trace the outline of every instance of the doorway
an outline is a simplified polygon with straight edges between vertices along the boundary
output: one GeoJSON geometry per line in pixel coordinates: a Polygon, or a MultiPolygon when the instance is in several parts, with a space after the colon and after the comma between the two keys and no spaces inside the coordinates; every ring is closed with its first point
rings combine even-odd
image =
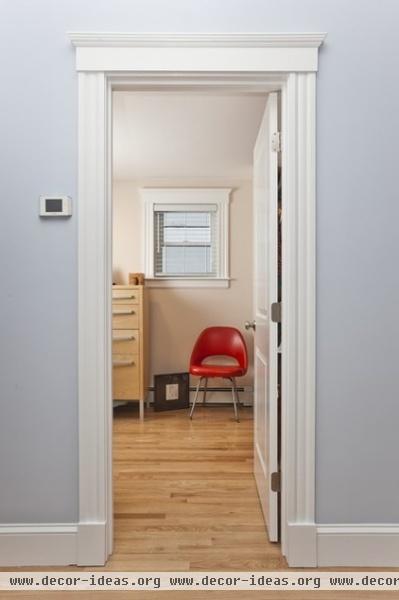
{"type": "Polygon", "coordinates": [[[79,406],[80,466],[79,519],[82,536],[78,554],[78,564],[103,564],[112,549],[111,422],[111,331],[110,316],[112,271],[110,244],[110,122],[113,89],[161,89],[182,86],[186,89],[232,89],[265,91],[280,89],[282,96],[282,153],[284,201],[283,241],[285,296],[283,349],[283,384],[285,395],[282,418],[282,549],[291,567],[316,565],[316,527],[314,521],[314,342],[315,291],[314,240],[315,173],[314,162],[315,72],[317,68],[317,49],[324,38],[323,34],[264,35],[246,39],[232,35],[228,41],[217,35],[199,39],[152,37],[146,41],[133,35],[104,36],[72,34],[73,41],[78,48],[80,138],[79,143],[79,406]],[[249,43],[257,52],[248,51],[249,43]]]}
{"type": "MultiPolygon", "coordinates": [[[[278,135],[278,95],[257,93],[114,91],[113,96],[113,347],[115,551],[119,554],[121,544],[127,552],[126,532],[130,530],[130,548],[137,553],[158,547],[159,559],[182,561],[192,569],[218,555],[222,541],[229,560],[241,569],[251,562],[267,569],[269,556],[275,561],[280,551],[266,540],[278,541],[278,490],[269,487],[270,463],[277,469],[278,420],[268,421],[277,415],[277,335],[269,335],[278,325],[270,326],[266,305],[277,300],[277,168],[279,149],[270,145],[272,135],[278,135]],[[199,403],[192,422],[188,421],[188,411],[156,414],[147,406],[143,423],[137,426],[140,385],[144,385],[152,401],[156,375],[186,371],[193,345],[201,330],[214,325],[235,327],[244,335],[249,352],[249,370],[240,380],[240,423],[236,425],[226,380],[214,379],[207,393],[206,407],[199,403]],[[267,527],[266,533],[252,475],[254,446],[258,490],[267,527]],[[255,437],[251,431],[254,387],[259,407],[255,412],[255,437]],[[256,312],[257,330],[244,330],[244,322],[252,319],[256,312]],[[144,288],[128,285],[141,273],[145,275],[144,288]],[[253,201],[254,159],[256,164],[256,208],[253,201]],[[254,382],[254,339],[258,367],[254,382]],[[140,383],[140,371],[148,371],[147,382],[140,383]],[[198,528],[202,531],[201,543],[194,540],[198,528]],[[148,316],[141,320],[143,309],[148,316]],[[146,536],[154,542],[147,545],[146,536]]],[[[229,565],[219,559],[219,569],[229,565]]]]}

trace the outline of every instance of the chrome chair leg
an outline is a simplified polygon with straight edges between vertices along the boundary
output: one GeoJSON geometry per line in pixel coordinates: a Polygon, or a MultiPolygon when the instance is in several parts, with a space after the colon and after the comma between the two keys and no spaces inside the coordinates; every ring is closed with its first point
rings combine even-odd
{"type": "Polygon", "coordinates": [[[205,378],[204,392],[203,395],[203,404],[205,407],[206,403],[206,399],[208,383],[208,378],[205,378]]]}
{"type": "Polygon", "coordinates": [[[235,388],[236,397],[237,401],[238,407],[241,408],[243,407],[243,403],[241,402],[240,397],[238,391],[236,380],[235,378],[232,378],[234,382],[235,388]]]}
{"type": "Polygon", "coordinates": [[[234,378],[231,379],[232,387],[232,394],[233,402],[235,417],[236,421],[239,422],[238,409],[236,398],[236,386],[234,378]]]}
{"type": "Polygon", "coordinates": [[[201,377],[198,382],[196,389],[194,400],[192,405],[189,417],[192,419],[194,410],[198,395],[200,387],[201,381],[202,381],[202,377],[201,377]]]}

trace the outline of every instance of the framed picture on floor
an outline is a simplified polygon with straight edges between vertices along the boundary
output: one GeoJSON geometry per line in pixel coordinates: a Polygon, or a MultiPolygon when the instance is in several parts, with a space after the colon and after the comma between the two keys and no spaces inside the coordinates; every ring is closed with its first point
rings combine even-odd
{"type": "Polygon", "coordinates": [[[174,373],[172,374],[162,374],[154,376],[154,409],[156,412],[180,409],[189,409],[189,373],[174,373]]]}

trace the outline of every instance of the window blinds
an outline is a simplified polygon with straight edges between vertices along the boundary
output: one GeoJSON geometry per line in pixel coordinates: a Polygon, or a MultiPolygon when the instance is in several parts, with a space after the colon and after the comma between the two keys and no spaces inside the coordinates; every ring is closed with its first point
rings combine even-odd
{"type": "Polygon", "coordinates": [[[216,216],[217,205],[186,205],[182,206],[164,205],[156,205],[154,209],[154,272],[156,277],[168,276],[179,277],[216,277],[217,271],[216,216]]]}

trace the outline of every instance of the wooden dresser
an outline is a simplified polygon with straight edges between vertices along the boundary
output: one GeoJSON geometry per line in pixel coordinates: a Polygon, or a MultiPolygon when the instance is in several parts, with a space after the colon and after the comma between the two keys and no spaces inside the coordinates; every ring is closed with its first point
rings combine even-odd
{"type": "Polygon", "coordinates": [[[113,285],[112,290],[112,325],[113,347],[112,351],[113,365],[113,400],[134,401],[140,401],[140,418],[144,419],[144,405],[148,388],[147,331],[148,316],[146,291],[144,286],[122,285],[113,285]]]}

